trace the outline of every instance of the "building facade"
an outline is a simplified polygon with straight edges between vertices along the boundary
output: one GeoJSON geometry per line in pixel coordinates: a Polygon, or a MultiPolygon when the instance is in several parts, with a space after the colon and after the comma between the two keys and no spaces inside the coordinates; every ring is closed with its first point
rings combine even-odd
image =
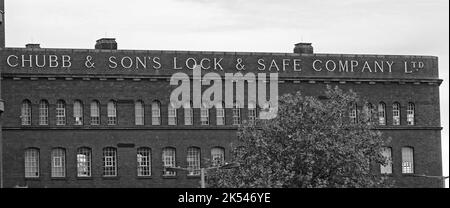
{"type": "MultiPolygon", "coordinates": [[[[201,65],[203,74],[214,73],[223,78],[228,73],[278,74],[278,89],[280,95],[300,91],[305,95],[323,96],[327,85],[338,86],[345,90],[351,89],[367,100],[378,113],[379,130],[393,141],[382,152],[391,159],[392,163],[374,170],[381,174],[387,174],[395,179],[397,187],[443,187],[442,179],[416,176],[442,176],[441,135],[439,92],[438,58],[429,56],[314,54],[311,44],[296,44],[293,53],[262,53],[190,51],[118,50],[114,39],[99,39],[93,49],[44,49],[35,44],[30,44],[23,48],[0,48],[1,97],[4,101],[4,111],[1,115],[1,128],[3,175],[3,187],[199,187],[200,176],[198,172],[164,171],[163,166],[173,166],[197,168],[210,166],[229,159],[231,149],[236,142],[236,130],[241,123],[255,118],[255,108],[244,103],[227,108],[220,102],[209,110],[194,107],[190,102],[177,109],[171,106],[170,95],[177,86],[169,83],[175,73],[184,72],[193,79],[192,70],[195,65],[201,65]]],[[[358,103],[357,108],[362,110],[364,103],[358,103]]],[[[208,85],[203,85],[201,91],[208,89],[208,85]]]]}

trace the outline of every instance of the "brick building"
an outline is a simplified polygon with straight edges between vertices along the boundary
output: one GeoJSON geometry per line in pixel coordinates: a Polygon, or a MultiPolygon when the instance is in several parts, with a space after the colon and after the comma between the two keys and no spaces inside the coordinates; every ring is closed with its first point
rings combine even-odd
{"type": "MultiPolygon", "coordinates": [[[[158,51],[118,50],[116,40],[109,38],[97,40],[95,49],[44,49],[36,44],[29,44],[24,48],[0,48],[1,97],[4,101],[4,111],[1,115],[1,136],[4,187],[199,187],[199,176],[197,172],[163,172],[163,165],[199,168],[228,159],[238,125],[246,120],[254,118],[254,109],[245,103],[232,109],[223,107],[222,103],[207,111],[186,104],[182,109],[172,109],[169,100],[170,93],[177,87],[169,84],[172,75],[180,71],[191,75],[194,64],[201,65],[204,73],[215,72],[222,76],[226,73],[278,73],[279,95],[300,90],[306,95],[322,96],[327,85],[336,85],[343,89],[352,89],[369,101],[378,114],[379,129],[385,137],[392,137],[392,143],[382,152],[392,159],[392,164],[376,169],[379,173],[388,174],[395,178],[397,187],[443,187],[441,179],[413,176],[417,175],[442,176],[439,92],[438,57],[422,56],[323,54],[315,54],[310,44],[296,44],[293,53],[268,53],[168,51],[158,51]]],[[[4,22],[2,22],[0,38],[4,47],[4,22]]],[[[365,104],[357,104],[359,110],[365,104]]],[[[203,91],[209,87],[203,86],[203,91]]]]}

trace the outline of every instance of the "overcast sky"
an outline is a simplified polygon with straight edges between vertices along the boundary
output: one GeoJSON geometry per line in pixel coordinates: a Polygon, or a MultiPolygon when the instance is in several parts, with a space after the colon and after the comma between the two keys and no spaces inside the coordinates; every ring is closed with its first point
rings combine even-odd
{"type": "Polygon", "coordinates": [[[70,1],[52,0],[6,0],[6,47],[22,47],[27,43],[40,43],[43,48],[93,48],[96,40],[105,36],[117,38],[120,49],[186,50],[235,51],[264,52],[292,52],[293,44],[303,41],[312,42],[316,53],[326,53],[428,55],[440,56],[440,78],[444,80],[441,86],[441,119],[444,129],[442,133],[444,174],[448,176],[449,98],[449,0],[280,0],[276,1],[264,0],[164,0],[157,1],[145,0],[74,0],[70,1]]]}

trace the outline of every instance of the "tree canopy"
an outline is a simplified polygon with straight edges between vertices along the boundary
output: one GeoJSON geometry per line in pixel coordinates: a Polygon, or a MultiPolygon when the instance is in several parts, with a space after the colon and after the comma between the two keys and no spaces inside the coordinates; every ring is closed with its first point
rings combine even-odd
{"type": "Polygon", "coordinates": [[[238,130],[238,143],[233,145],[231,158],[227,161],[241,164],[238,168],[209,170],[207,179],[208,187],[257,188],[274,188],[278,187],[291,188],[344,187],[383,187],[390,186],[390,181],[374,170],[382,164],[386,165],[387,159],[381,153],[381,149],[389,140],[383,138],[380,132],[375,129],[376,113],[361,100],[356,93],[328,86],[325,95],[320,98],[312,96],[304,96],[299,92],[292,94],[287,94],[280,97],[277,117],[270,120],[259,120],[255,122],[245,122],[238,130]],[[349,117],[357,103],[368,107],[359,107],[355,119],[349,117]]]}

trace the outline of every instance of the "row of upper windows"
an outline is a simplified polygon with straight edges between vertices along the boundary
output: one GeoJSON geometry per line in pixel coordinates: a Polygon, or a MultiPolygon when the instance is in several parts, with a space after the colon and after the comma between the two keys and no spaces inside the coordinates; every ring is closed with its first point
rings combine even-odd
{"type": "MultiPolygon", "coordinates": [[[[401,151],[402,157],[401,169],[403,174],[413,174],[414,172],[414,149],[411,147],[402,147],[401,151]]],[[[390,147],[384,147],[382,150],[382,154],[387,160],[386,164],[380,166],[380,172],[383,174],[392,174],[393,172],[393,165],[392,148],[390,147]]]]}
{"type": "MultiPolygon", "coordinates": [[[[32,117],[32,106],[29,100],[22,101],[21,116],[21,122],[23,126],[31,125],[32,117]]],[[[64,100],[58,100],[56,106],[56,125],[61,126],[66,125],[66,104],[64,100]]],[[[45,100],[41,100],[39,104],[39,125],[49,125],[49,103],[45,100]]],[[[112,100],[107,103],[107,125],[117,125],[117,103],[112,100]]],[[[90,125],[100,125],[100,103],[97,101],[92,101],[90,105],[90,125]]],[[[73,116],[75,125],[83,125],[83,105],[81,101],[77,100],[73,103],[73,116]]],[[[152,125],[161,125],[161,104],[158,100],[151,103],[152,120],[151,121],[152,125]]],[[[144,103],[138,100],[135,104],[135,125],[144,125],[145,117],[144,103]]],[[[400,103],[396,102],[392,104],[392,125],[401,125],[401,111],[400,103]]],[[[188,103],[184,105],[184,125],[193,125],[193,121],[194,117],[193,112],[192,103],[188,103]]],[[[223,103],[219,103],[216,107],[216,125],[225,125],[225,109],[223,103]]],[[[386,125],[386,103],[380,102],[377,109],[378,121],[379,125],[386,125]]],[[[407,114],[406,121],[407,125],[415,125],[415,104],[410,102],[407,107],[407,114]]],[[[178,125],[177,112],[179,111],[170,105],[168,107],[168,114],[167,125],[178,125]]],[[[242,122],[240,105],[235,103],[232,111],[233,125],[240,125],[242,122]]],[[[201,125],[210,125],[210,120],[209,109],[205,108],[201,108],[201,125]]],[[[257,108],[253,105],[249,105],[248,112],[248,119],[251,123],[257,119],[257,108]]],[[[349,117],[353,123],[358,121],[358,112],[357,104],[352,104],[349,117]]],[[[375,112],[374,106],[369,102],[366,106],[371,112],[375,112]]]]}
{"type": "MultiPolygon", "coordinates": [[[[147,147],[142,147],[137,149],[136,154],[136,173],[138,177],[145,177],[152,176],[152,149],[147,147]]],[[[113,177],[118,176],[118,172],[117,149],[113,147],[107,147],[102,149],[103,153],[101,160],[102,162],[102,177],[113,177]]],[[[25,167],[24,172],[26,178],[40,178],[40,150],[37,148],[29,148],[25,150],[24,161],[25,167]]],[[[92,149],[87,147],[82,147],[77,149],[76,161],[77,173],[77,177],[92,177],[92,149]]],[[[55,148],[51,150],[51,177],[56,178],[62,178],[66,177],[66,150],[63,148],[55,148]]],[[[189,147],[187,150],[187,167],[192,170],[188,172],[188,176],[196,176],[200,175],[201,159],[200,152],[202,151],[197,147],[189,147]]],[[[163,167],[176,167],[176,149],[172,147],[167,147],[162,149],[162,163],[163,167]]],[[[225,149],[221,147],[216,147],[211,149],[211,165],[217,167],[224,163],[225,149]]],[[[170,171],[163,171],[163,176],[176,176],[176,172],[170,171]]]]}
{"type": "MultiPolygon", "coordinates": [[[[32,103],[28,100],[23,100],[21,108],[21,124],[27,126],[32,124],[32,103]]],[[[56,125],[63,126],[67,124],[66,115],[66,102],[63,100],[58,100],[56,104],[56,125]]],[[[49,124],[49,103],[45,100],[41,100],[39,103],[39,125],[45,126],[49,124]]],[[[107,125],[117,125],[117,101],[112,100],[107,103],[107,125]]],[[[73,104],[73,113],[74,125],[83,125],[83,113],[84,111],[82,101],[76,100],[73,104]]],[[[100,104],[97,100],[90,103],[90,125],[100,125],[100,104]]],[[[139,126],[144,125],[145,117],[144,103],[138,100],[135,104],[135,125],[139,126]]],[[[153,101],[151,105],[152,118],[151,123],[153,125],[161,125],[161,103],[158,101],[153,101]]],[[[224,103],[215,104],[216,112],[216,125],[226,125],[224,103]]],[[[184,110],[184,125],[193,125],[194,116],[193,112],[192,103],[188,103],[183,106],[184,110]]],[[[232,125],[238,125],[242,124],[241,108],[239,104],[235,103],[232,112],[232,125]]],[[[177,125],[177,114],[178,110],[169,105],[168,108],[168,114],[167,125],[177,125]]],[[[210,120],[209,109],[205,108],[201,108],[201,125],[210,125],[210,120]]],[[[251,122],[255,121],[257,116],[257,109],[255,105],[249,105],[248,112],[248,120],[251,122]]]]}
{"type": "MultiPolygon", "coordinates": [[[[383,101],[378,104],[377,110],[371,103],[368,103],[363,107],[369,110],[369,112],[374,113],[377,115],[378,119],[378,124],[383,126],[387,125],[386,118],[386,111],[387,113],[386,105],[383,101]]],[[[395,101],[392,105],[392,125],[396,126],[401,125],[401,107],[400,103],[396,102],[395,101]]],[[[414,103],[410,102],[409,102],[407,106],[406,117],[406,124],[409,125],[415,125],[415,112],[416,108],[414,103]]],[[[352,104],[350,110],[349,116],[351,121],[355,123],[358,122],[358,113],[359,113],[357,104],[352,104]]]]}

